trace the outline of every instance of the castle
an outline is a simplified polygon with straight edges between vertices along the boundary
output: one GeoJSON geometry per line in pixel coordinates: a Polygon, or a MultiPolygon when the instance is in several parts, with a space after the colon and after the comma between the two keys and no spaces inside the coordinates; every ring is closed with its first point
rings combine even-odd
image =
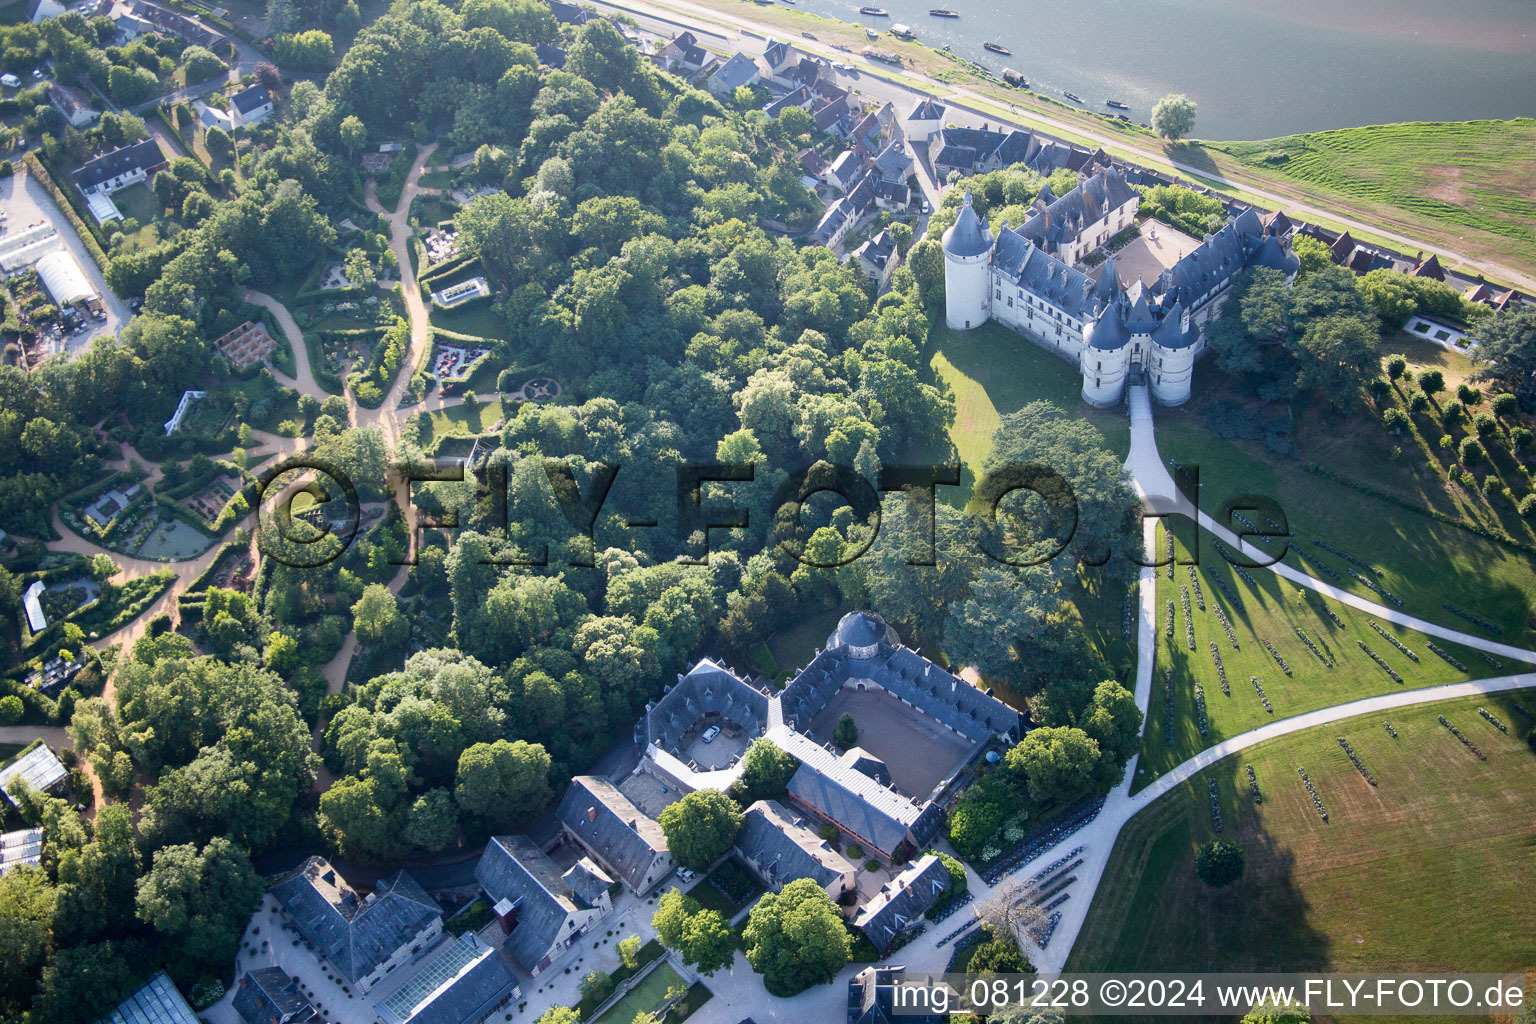
{"type": "Polygon", "coordinates": [[[967,191],[958,218],[941,238],[945,261],[946,323],[953,330],[967,330],[993,319],[1079,366],[1084,401],[1101,408],[1122,402],[1127,384],[1147,383],[1154,401],[1176,406],[1190,399],[1194,365],[1206,346],[1199,328],[1218,313],[1235,274],[1253,265],[1276,269],[1293,281],[1299,262],[1287,243],[1251,209],[1236,216],[1149,284],[1121,282],[1112,256],[1105,259],[1096,278],[1077,268],[1081,261],[1134,222],[1141,197],[1116,168],[1103,168],[1058,199],[1043,189],[1030,216],[1017,229],[1002,222],[996,235],[975,211],[967,191]]]}

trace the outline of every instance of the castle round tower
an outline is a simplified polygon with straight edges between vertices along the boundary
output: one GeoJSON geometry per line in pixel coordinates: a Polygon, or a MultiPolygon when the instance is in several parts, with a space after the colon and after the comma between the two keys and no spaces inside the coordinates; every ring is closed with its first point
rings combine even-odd
{"type": "Polygon", "coordinates": [[[964,330],[981,325],[990,317],[990,260],[993,238],[991,230],[976,213],[972,204],[971,194],[966,191],[957,221],[942,236],[945,268],[946,323],[951,329],[964,330]]]}
{"type": "Polygon", "coordinates": [[[1096,320],[1084,329],[1084,344],[1080,354],[1080,367],[1083,377],[1082,398],[1093,407],[1104,408],[1116,405],[1122,400],[1131,360],[1131,335],[1115,304],[1111,302],[1096,320]]]}
{"type": "Polygon", "coordinates": [[[1198,327],[1192,324],[1189,315],[1180,302],[1175,302],[1158,328],[1153,332],[1148,371],[1152,399],[1161,405],[1176,406],[1188,401],[1191,393],[1198,327]]]}

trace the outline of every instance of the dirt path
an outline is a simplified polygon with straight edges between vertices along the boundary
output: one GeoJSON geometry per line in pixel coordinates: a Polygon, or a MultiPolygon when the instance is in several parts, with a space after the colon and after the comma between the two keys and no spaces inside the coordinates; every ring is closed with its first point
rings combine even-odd
{"type": "Polygon", "coordinates": [[[378,200],[374,181],[368,182],[364,200],[371,211],[385,216],[390,228],[390,246],[397,260],[400,282],[411,330],[410,346],[395,380],[379,409],[374,413],[375,425],[382,429],[387,443],[392,447],[398,443],[405,418],[399,407],[401,400],[430,340],[430,327],[427,308],[420,294],[408,244],[411,233],[409,215],[412,199],[422,192],[419,181],[424,165],[438,145],[434,143],[423,148],[409,171],[397,208],[393,213],[386,212],[378,200]]]}

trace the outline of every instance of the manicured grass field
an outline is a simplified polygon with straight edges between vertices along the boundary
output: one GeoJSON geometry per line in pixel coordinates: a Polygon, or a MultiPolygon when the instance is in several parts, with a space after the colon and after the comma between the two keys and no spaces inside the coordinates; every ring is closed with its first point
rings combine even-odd
{"type": "MultiPolygon", "coordinates": [[[[1169,581],[1166,569],[1158,569],[1155,632],[1157,648],[1152,691],[1134,788],[1139,789],[1164,772],[1219,741],[1282,718],[1376,694],[1519,671],[1524,667],[1510,663],[1497,670],[1468,649],[1441,640],[1435,643],[1469,668],[1463,673],[1426,649],[1423,636],[1299,588],[1266,569],[1249,569],[1257,587],[1248,585],[1203,536],[1198,573],[1207,611],[1201,612],[1190,585],[1187,565],[1175,565],[1175,578],[1169,581]],[[1171,668],[1174,687],[1174,743],[1167,743],[1164,678],[1171,668]],[[1189,651],[1180,588],[1189,591],[1197,645],[1189,651]],[[1245,609],[1239,614],[1211,580],[1212,573],[1225,580],[1241,597],[1245,609]],[[1375,620],[1420,658],[1416,664],[1370,627],[1375,620]],[[1357,645],[1362,640],[1404,679],[1399,685],[1357,645]],[[1217,617],[1214,604],[1220,601],[1241,647],[1234,650],[1217,617]],[[1199,732],[1195,683],[1203,687],[1208,723],[1206,735],[1199,732]],[[1224,695],[1209,644],[1215,642],[1231,689],[1224,695]],[[1335,667],[1327,668],[1294,631],[1303,629],[1335,667]],[[1292,669],[1289,677],[1261,643],[1266,639],[1292,669]],[[1176,624],[1171,640],[1165,632],[1168,601],[1174,603],[1176,624]],[[1250,679],[1257,676],[1275,711],[1268,713],[1250,679]],[[1331,608],[1345,624],[1342,630],[1326,613],[1331,608]]],[[[1185,563],[1192,555],[1187,528],[1177,529],[1176,558],[1185,563]]],[[[1320,550],[1316,557],[1344,573],[1342,561],[1320,550]]],[[[1166,536],[1160,528],[1156,557],[1165,556],[1166,536]]]]}
{"type": "Polygon", "coordinates": [[[656,1011],[666,1000],[666,994],[671,987],[682,983],[682,979],[668,963],[662,963],[634,988],[598,1019],[597,1024],[631,1024],[638,1015],[656,1011]]]}
{"type": "Polygon", "coordinates": [[[1274,740],[1222,761],[1144,810],[1123,829],[1066,969],[1070,971],[1179,970],[1197,963],[1209,971],[1514,971],[1536,964],[1536,858],[1536,756],[1517,735],[1532,725],[1513,705],[1536,709],[1536,690],[1462,699],[1356,718],[1274,740]],[[1225,890],[1211,890],[1196,878],[1192,861],[1197,846],[1213,837],[1207,777],[1217,782],[1225,836],[1246,852],[1245,877],[1225,890]],[[1360,776],[1336,740],[1345,737],[1380,784],[1373,788],[1360,776]],[[1488,756],[1482,762],[1436,721],[1442,713],[1488,756]],[[1304,766],[1330,816],[1322,822],[1299,776],[1304,766]],[[1507,736],[1478,715],[1483,706],[1509,727],[1507,736]],[[1246,773],[1250,763],[1264,802],[1254,805],[1246,773]],[[1388,736],[1382,720],[1390,721],[1399,738],[1388,736]]]}
{"type": "Polygon", "coordinates": [[[423,441],[429,444],[435,439],[447,436],[474,436],[489,430],[494,423],[507,417],[508,413],[500,399],[477,403],[473,408],[465,403],[434,411],[427,415],[428,430],[423,441]]]}
{"type": "Polygon", "coordinates": [[[1106,446],[1122,456],[1129,452],[1129,422],[1123,409],[1093,410],[1081,401],[1081,375],[1073,365],[998,324],[990,322],[968,332],[956,332],[939,323],[930,332],[931,365],[936,375],[946,381],[954,392],[957,414],[951,435],[966,469],[961,490],[948,489],[947,498],[961,504],[965,496],[991,449],[993,436],[1004,416],[1033,401],[1045,400],[1094,424],[1104,436],[1106,446]]]}
{"type": "MultiPolygon", "coordinates": [[[[495,339],[504,336],[505,328],[499,316],[493,311],[490,299],[477,299],[450,310],[441,309],[434,305],[429,307],[429,318],[433,327],[473,337],[495,339]]],[[[446,287],[435,282],[433,287],[446,287]]]]}
{"type": "MultiPolygon", "coordinates": [[[[1304,461],[1258,454],[1263,448],[1223,439],[1210,431],[1194,410],[1158,410],[1157,441],[1162,458],[1200,469],[1201,508],[1220,521],[1223,503],[1241,495],[1261,495],[1279,503],[1296,543],[1310,554],[1319,551],[1311,542],[1318,538],[1383,571],[1379,584],[1402,599],[1404,612],[1465,630],[1473,628],[1441,607],[1448,602],[1503,627],[1502,641],[1526,647],[1532,642],[1529,592],[1536,556],[1308,471],[1304,461]]],[[[1341,580],[1327,580],[1373,600],[1380,600],[1337,565],[1341,580]]],[[[1362,465],[1351,474],[1373,488],[1377,475],[1362,465]]],[[[1303,567],[1291,553],[1287,564],[1303,567]]]]}
{"type": "Polygon", "coordinates": [[[1206,148],[1229,154],[1247,166],[1313,186],[1370,212],[1393,210],[1466,233],[1466,243],[1474,252],[1486,243],[1498,254],[1514,256],[1528,266],[1536,262],[1536,200],[1528,186],[1536,173],[1536,119],[1520,118],[1506,121],[1418,122],[1341,129],[1248,142],[1205,143],[1206,148]]]}

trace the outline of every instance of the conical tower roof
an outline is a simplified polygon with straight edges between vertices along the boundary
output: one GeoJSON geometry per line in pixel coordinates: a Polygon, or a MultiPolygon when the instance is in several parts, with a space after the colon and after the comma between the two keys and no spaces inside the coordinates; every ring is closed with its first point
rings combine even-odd
{"type": "Polygon", "coordinates": [[[992,245],[992,234],[989,228],[974,211],[970,191],[965,191],[960,212],[956,222],[943,234],[942,245],[945,252],[956,257],[975,257],[989,252],[992,245]]]}

